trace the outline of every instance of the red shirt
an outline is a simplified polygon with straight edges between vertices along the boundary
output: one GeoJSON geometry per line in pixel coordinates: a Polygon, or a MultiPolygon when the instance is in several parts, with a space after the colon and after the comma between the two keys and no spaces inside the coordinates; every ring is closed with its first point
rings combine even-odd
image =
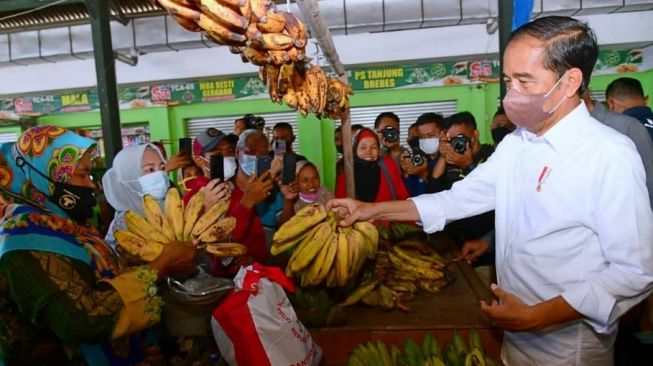
{"type": "MultiPolygon", "coordinates": [[[[227,267],[223,266],[220,260],[216,258],[212,261],[214,275],[219,276],[234,275],[237,271],[241,263],[246,264],[253,262],[263,263],[267,257],[267,252],[265,235],[261,221],[255,209],[246,208],[240,203],[244,193],[236,186],[232,192],[228,214],[236,219],[236,225],[231,234],[233,241],[248,246],[248,252],[244,258],[240,258],[231,262],[227,267]]],[[[182,199],[186,204],[194,194],[198,192],[203,185],[196,184],[191,191],[187,192],[182,199]]],[[[209,182],[207,178],[204,186],[209,182]]]]}
{"type": "MultiPolygon", "coordinates": [[[[388,169],[389,175],[396,194],[396,200],[404,200],[409,198],[410,196],[405,186],[398,167],[392,158],[388,157],[381,158],[388,169]]],[[[380,202],[393,200],[392,193],[385,174],[382,170],[380,173],[380,182],[376,197],[374,202],[380,202]]],[[[342,198],[347,197],[346,192],[346,186],[345,173],[343,172],[338,175],[336,184],[335,197],[338,198],[342,198]]]]}

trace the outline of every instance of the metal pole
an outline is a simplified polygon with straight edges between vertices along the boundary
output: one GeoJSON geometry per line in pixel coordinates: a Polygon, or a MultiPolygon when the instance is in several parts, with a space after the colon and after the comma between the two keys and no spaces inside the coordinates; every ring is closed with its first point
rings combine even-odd
{"type": "MultiPolygon", "coordinates": [[[[513,9],[513,0],[498,0],[498,15],[499,47],[500,69],[503,73],[503,55],[509,38],[512,31],[513,9]]],[[[506,93],[506,85],[502,78],[500,78],[500,100],[502,100],[506,93]]]]}
{"type": "Polygon", "coordinates": [[[105,165],[108,169],[112,164],[112,160],[122,147],[122,140],[117,92],[114,57],[111,38],[110,23],[110,2],[106,0],[85,0],[86,5],[89,11],[92,30],[92,35],[97,81],[97,85],[99,101],[105,152],[105,165]]]}

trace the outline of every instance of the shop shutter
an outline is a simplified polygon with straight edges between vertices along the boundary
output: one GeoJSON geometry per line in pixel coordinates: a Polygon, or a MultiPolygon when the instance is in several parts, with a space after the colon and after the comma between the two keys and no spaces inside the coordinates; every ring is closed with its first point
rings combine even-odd
{"type": "Polygon", "coordinates": [[[357,107],[351,109],[351,124],[360,124],[366,127],[373,129],[375,120],[378,115],[383,112],[394,112],[400,119],[400,140],[403,146],[406,142],[407,132],[410,125],[414,123],[421,114],[429,112],[438,113],[446,117],[457,112],[457,103],[454,99],[450,101],[443,101],[423,103],[408,104],[388,105],[368,107],[357,107]]]}
{"type": "Polygon", "coordinates": [[[18,138],[18,134],[15,132],[8,132],[4,133],[0,133],[0,143],[15,142],[16,142],[18,138]]]}
{"type": "MultiPolygon", "coordinates": [[[[186,120],[187,136],[193,138],[202,131],[210,127],[216,128],[226,133],[230,133],[233,132],[234,122],[237,119],[242,117],[242,115],[234,115],[232,116],[206,117],[204,118],[193,118],[186,120]]],[[[285,112],[280,113],[256,114],[256,116],[260,116],[264,118],[266,122],[266,130],[265,131],[269,139],[271,139],[273,126],[277,123],[282,122],[288,122],[293,128],[295,135],[298,135],[298,129],[297,112],[285,112]]],[[[293,146],[294,151],[299,151],[299,140],[297,137],[293,146]]]]}
{"type": "Polygon", "coordinates": [[[604,102],[606,101],[605,94],[605,90],[601,90],[595,91],[590,90],[590,98],[595,101],[600,102],[604,102]]]}

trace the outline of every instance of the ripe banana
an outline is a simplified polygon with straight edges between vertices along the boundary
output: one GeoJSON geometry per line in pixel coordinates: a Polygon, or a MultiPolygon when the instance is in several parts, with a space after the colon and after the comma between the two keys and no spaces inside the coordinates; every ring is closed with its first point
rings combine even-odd
{"type": "MultiPolygon", "coordinates": [[[[337,235],[333,231],[329,237],[323,245],[322,253],[323,251],[325,256],[318,256],[316,259],[316,264],[318,268],[315,274],[315,278],[313,282],[310,283],[313,285],[317,285],[323,281],[327,276],[333,264],[336,255],[337,247],[337,235]]],[[[314,266],[310,268],[313,270],[314,266]]]]}
{"type": "Polygon", "coordinates": [[[174,187],[167,192],[165,200],[165,209],[166,215],[169,221],[176,239],[180,241],[183,240],[183,230],[184,224],[183,211],[184,213],[183,203],[181,200],[179,193],[174,187]]]}
{"type": "Polygon", "coordinates": [[[244,35],[233,32],[225,26],[211,18],[211,17],[201,13],[197,22],[200,27],[204,30],[208,37],[217,43],[227,45],[243,44],[247,39],[244,35]]]}
{"type": "Polygon", "coordinates": [[[285,20],[286,18],[282,12],[275,13],[273,12],[268,12],[266,15],[266,22],[260,22],[256,25],[260,31],[266,33],[280,33],[284,30],[285,24],[285,20]]]}
{"type": "Polygon", "coordinates": [[[283,12],[284,18],[285,16],[284,28],[288,35],[295,40],[295,46],[299,48],[305,48],[308,38],[308,34],[306,30],[305,26],[293,13],[283,12]]]}
{"type": "Polygon", "coordinates": [[[210,16],[216,21],[231,29],[235,30],[237,32],[243,32],[249,27],[249,18],[245,18],[228,6],[222,4],[216,0],[198,0],[200,7],[204,14],[208,14],[210,16]]]}
{"type": "Polygon", "coordinates": [[[239,8],[242,3],[242,0],[218,0],[218,2],[219,2],[225,6],[228,6],[236,9],[239,8]]]}
{"type": "Polygon", "coordinates": [[[272,63],[276,65],[282,65],[290,62],[291,61],[290,57],[286,51],[268,51],[267,53],[271,62],[272,63]]]}
{"type": "Polygon", "coordinates": [[[335,263],[337,278],[337,284],[340,286],[344,286],[349,278],[348,271],[349,271],[351,256],[350,258],[348,245],[347,236],[340,231],[338,234],[338,247],[336,257],[336,265],[335,263]]]}
{"type": "Polygon", "coordinates": [[[197,237],[196,238],[203,243],[218,242],[226,241],[236,225],[236,219],[230,216],[218,221],[214,223],[197,237]]]}
{"type": "Polygon", "coordinates": [[[432,260],[424,260],[421,256],[417,254],[413,255],[410,254],[406,251],[397,246],[393,246],[391,251],[404,261],[415,266],[426,267],[432,268],[437,270],[441,270],[445,267],[444,263],[441,263],[436,260],[430,261],[432,260]]]}
{"type": "Polygon", "coordinates": [[[305,90],[310,100],[310,111],[320,114],[323,112],[326,105],[326,93],[328,89],[328,84],[325,73],[321,68],[315,66],[306,72],[306,86],[305,90]]]}
{"type": "Polygon", "coordinates": [[[272,101],[276,103],[281,102],[281,97],[278,91],[278,86],[279,66],[273,65],[265,65],[268,69],[267,74],[268,74],[267,85],[268,91],[272,101]]]}
{"type": "Polygon", "coordinates": [[[277,51],[286,50],[294,46],[294,40],[293,38],[282,33],[262,33],[258,39],[266,50],[272,50],[277,51]]]}
{"type": "Polygon", "coordinates": [[[247,252],[248,248],[244,245],[236,243],[207,243],[206,246],[206,252],[213,255],[217,257],[234,257],[243,255],[247,252]]]}
{"type": "Polygon", "coordinates": [[[252,12],[251,3],[250,5],[250,0],[241,0],[239,7],[240,14],[247,19],[250,19],[250,23],[254,23],[251,20],[252,12]]]}
{"type": "Polygon", "coordinates": [[[163,244],[149,241],[129,231],[119,230],[114,233],[114,236],[119,246],[129,253],[145,261],[151,262],[160,255],[163,249],[163,244]]]}
{"type": "Polygon", "coordinates": [[[345,306],[352,305],[358,302],[362,297],[371,292],[377,287],[378,281],[374,280],[363,284],[352,292],[345,300],[345,301],[338,305],[345,306]]]}
{"type": "Polygon", "coordinates": [[[283,103],[284,103],[289,107],[294,110],[297,110],[299,102],[298,98],[298,94],[292,89],[289,89],[282,99],[283,103]]]}
{"type": "Polygon", "coordinates": [[[270,9],[271,5],[270,0],[249,0],[253,17],[259,22],[265,23],[267,20],[267,14],[270,9]]]}
{"type": "Polygon", "coordinates": [[[353,227],[356,230],[362,234],[366,238],[365,242],[367,245],[367,255],[369,259],[373,259],[376,255],[378,243],[379,236],[377,231],[376,226],[369,222],[356,222],[353,227]]]}
{"type": "Polygon", "coordinates": [[[332,230],[331,224],[327,222],[318,223],[318,227],[313,236],[308,240],[303,241],[295,250],[288,263],[287,269],[290,273],[297,272],[308,266],[318,253],[330,235],[332,230]]]}
{"type": "Polygon", "coordinates": [[[273,242],[280,243],[290,240],[305,233],[319,223],[326,219],[327,214],[326,209],[323,205],[309,205],[300,210],[289,220],[276,231],[273,237],[273,242]]]}
{"type": "Polygon", "coordinates": [[[267,67],[265,66],[260,66],[259,69],[259,77],[260,81],[264,84],[267,84],[267,67]]]}
{"type": "Polygon", "coordinates": [[[201,213],[203,208],[204,196],[204,192],[199,191],[190,199],[184,210],[184,227],[182,237],[183,240],[187,240],[191,239],[192,230],[199,217],[201,213]]]}
{"type": "Polygon", "coordinates": [[[192,230],[191,235],[193,237],[199,237],[203,233],[213,224],[222,218],[225,214],[229,208],[229,201],[222,201],[217,203],[216,203],[207,211],[203,214],[195,224],[192,230]]]}
{"type": "Polygon", "coordinates": [[[244,50],[244,47],[233,46],[229,46],[229,51],[233,54],[242,54],[244,50]]]}
{"type": "Polygon", "coordinates": [[[133,233],[141,237],[147,241],[153,241],[163,243],[169,242],[168,238],[167,238],[145,219],[134,212],[130,210],[125,212],[125,222],[129,230],[133,233]]]}
{"type": "Polygon", "coordinates": [[[174,16],[196,21],[200,19],[201,12],[196,9],[192,7],[183,5],[175,2],[171,0],[157,0],[160,5],[170,14],[174,16]]]}
{"type": "Polygon", "coordinates": [[[258,40],[260,38],[261,34],[255,22],[251,22],[247,29],[245,33],[245,35],[247,39],[247,45],[258,49],[262,51],[263,50],[263,46],[262,45],[258,40]]]}
{"type": "Polygon", "coordinates": [[[288,92],[292,84],[292,78],[294,71],[294,64],[290,63],[291,64],[285,64],[280,67],[280,70],[278,82],[278,89],[281,94],[285,96],[288,92]]]}
{"type": "Polygon", "coordinates": [[[176,237],[174,232],[167,218],[162,211],[158,203],[151,195],[147,194],[143,198],[143,208],[145,219],[154,227],[167,238],[166,242],[170,242],[175,241],[176,237]]]}
{"type": "Polygon", "coordinates": [[[266,53],[259,51],[255,49],[250,46],[244,48],[243,55],[253,64],[259,66],[264,66],[270,63],[270,57],[266,53]]]}
{"type": "Polygon", "coordinates": [[[273,242],[270,248],[270,253],[273,255],[277,255],[286,251],[294,247],[304,240],[306,239],[310,239],[314,232],[317,228],[317,226],[313,227],[315,228],[309,229],[306,233],[296,236],[296,237],[284,242],[273,242]]]}
{"type": "Polygon", "coordinates": [[[394,254],[391,250],[388,254],[391,262],[397,268],[403,271],[412,272],[420,276],[425,279],[433,279],[431,280],[439,279],[444,277],[444,273],[438,270],[431,267],[421,266],[417,266],[408,263],[403,259],[394,254]]]}

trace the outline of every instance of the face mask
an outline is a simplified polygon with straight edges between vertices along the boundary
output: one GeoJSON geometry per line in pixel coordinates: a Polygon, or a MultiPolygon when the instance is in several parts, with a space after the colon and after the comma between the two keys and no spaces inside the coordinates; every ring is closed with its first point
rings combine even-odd
{"type": "Polygon", "coordinates": [[[232,178],[235,174],[237,169],[237,165],[235,157],[224,157],[223,160],[224,180],[226,181],[232,178]]]}
{"type": "Polygon", "coordinates": [[[95,188],[84,187],[61,183],[53,183],[55,187],[53,194],[47,198],[61,208],[67,215],[69,217],[75,221],[83,223],[93,216],[93,207],[96,205],[95,188]]]}
{"type": "Polygon", "coordinates": [[[148,194],[152,196],[155,200],[159,201],[163,201],[170,186],[170,183],[167,174],[163,171],[157,171],[140,177],[139,176],[138,181],[141,187],[141,191],[143,195],[148,194]]]}
{"type": "Polygon", "coordinates": [[[313,203],[319,200],[320,196],[319,193],[306,193],[300,192],[299,194],[299,198],[304,202],[309,203],[313,203]]]}
{"type": "Polygon", "coordinates": [[[254,174],[256,169],[256,157],[252,155],[244,154],[240,154],[239,163],[241,169],[245,175],[250,176],[254,174]]]}
{"type": "Polygon", "coordinates": [[[505,127],[501,126],[502,127],[497,127],[491,130],[491,133],[493,141],[497,144],[503,140],[503,138],[512,132],[511,130],[505,127]]]}
{"type": "Polygon", "coordinates": [[[503,104],[506,114],[510,120],[517,125],[525,128],[531,131],[537,126],[550,117],[565,99],[564,94],[557,104],[549,111],[544,111],[544,106],[551,92],[555,89],[566,74],[566,72],[552,87],[548,92],[535,94],[524,94],[519,92],[514,89],[509,89],[503,100],[503,104]]]}
{"type": "Polygon", "coordinates": [[[336,145],[336,149],[338,153],[343,154],[343,149],[342,145],[336,145]]]}
{"type": "Polygon", "coordinates": [[[422,139],[419,139],[419,146],[422,151],[427,155],[431,155],[437,152],[439,148],[439,139],[437,138],[426,138],[422,139]]]}

